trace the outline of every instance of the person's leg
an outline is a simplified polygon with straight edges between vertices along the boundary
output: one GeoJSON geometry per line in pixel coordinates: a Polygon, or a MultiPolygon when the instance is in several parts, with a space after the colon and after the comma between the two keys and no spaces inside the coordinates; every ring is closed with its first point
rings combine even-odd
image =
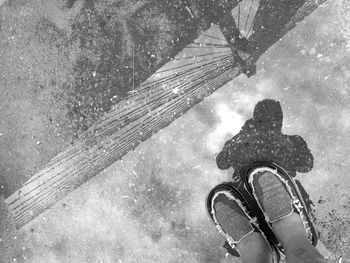
{"type": "Polygon", "coordinates": [[[292,214],[277,221],[272,224],[273,229],[283,246],[285,250],[287,262],[290,263],[326,263],[326,262],[322,255],[318,251],[310,242],[307,237],[305,230],[301,220],[298,214],[292,212],[292,214]]]}
{"type": "Polygon", "coordinates": [[[253,229],[250,223],[249,219],[240,207],[234,200],[230,199],[225,194],[220,194],[215,200],[214,211],[215,209],[215,216],[224,232],[230,236],[234,240],[239,240],[236,246],[238,253],[239,253],[243,263],[272,263],[272,251],[269,245],[261,233],[256,232],[252,232],[253,229]]]}
{"type": "Polygon", "coordinates": [[[271,263],[273,262],[272,258],[272,254],[270,246],[267,243],[265,239],[262,235],[262,234],[257,232],[253,232],[240,240],[237,245],[237,249],[239,253],[242,260],[242,263],[271,263]]]}

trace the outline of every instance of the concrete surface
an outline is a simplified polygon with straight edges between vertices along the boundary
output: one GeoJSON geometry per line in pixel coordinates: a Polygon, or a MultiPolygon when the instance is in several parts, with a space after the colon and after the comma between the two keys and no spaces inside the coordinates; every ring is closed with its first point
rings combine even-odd
{"type": "Polygon", "coordinates": [[[89,127],[116,103],[125,97],[141,82],[145,80],[186,46],[199,36],[200,32],[209,28],[211,24],[217,22],[219,16],[217,12],[220,8],[229,9],[231,5],[217,6],[208,0],[194,1],[191,5],[181,0],[168,0],[159,2],[151,0],[109,0],[104,2],[87,0],[60,0],[38,1],[14,0],[3,2],[0,11],[0,35],[1,107],[3,120],[1,124],[1,143],[7,146],[0,149],[0,168],[2,177],[0,181],[4,187],[0,190],[3,195],[7,196],[22,185],[33,174],[89,127]]]}
{"type": "MultiPolygon", "coordinates": [[[[297,174],[296,178],[301,181],[315,205],[314,210],[323,251],[331,262],[350,262],[350,215],[349,172],[350,164],[348,157],[350,124],[349,99],[350,65],[349,61],[350,43],[346,1],[331,1],[319,9],[264,55],[259,62],[257,75],[249,79],[243,76],[233,81],[165,129],[157,134],[73,193],[18,232],[14,259],[18,262],[235,262],[222,247],[223,241],[214,228],[206,214],[205,199],[208,192],[217,184],[231,178],[233,170],[222,171],[217,168],[215,161],[216,154],[220,152],[226,140],[238,133],[244,122],[252,116],[254,107],[258,101],[268,98],[280,100],[284,118],[282,132],[291,135],[298,134],[306,141],[314,157],[314,168],[306,174],[297,174]]],[[[69,34],[68,19],[81,11],[79,5],[65,12],[51,9],[52,5],[47,0],[47,8],[39,8],[63,30],[51,26],[53,22],[41,21],[36,9],[25,1],[17,0],[1,7],[1,93],[7,95],[0,98],[1,115],[0,134],[2,167],[0,172],[7,175],[3,181],[5,195],[18,188],[30,175],[76,136],[77,127],[70,120],[67,105],[60,105],[71,93],[54,87],[86,78],[85,73],[93,75],[94,69],[82,70],[82,64],[74,71],[69,58],[87,57],[99,60],[103,53],[83,51],[76,46],[78,42],[71,42],[64,58],[58,51],[63,32],[69,34]],[[23,162],[21,168],[16,167],[19,158],[23,162]],[[21,11],[21,17],[12,14],[21,11]]],[[[111,78],[107,77],[95,83],[104,83],[111,78]]],[[[85,123],[94,120],[82,117],[85,123]]],[[[104,37],[97,34],[96,39],[104,37]]]]}
{"type": "Polygon", "coordinates": [[[16,233],[16,228],[14,218],[11,211],[7,205],[6,204],[4,199],[1,195],[0,198],[0,262],[10,262],[12,259],[14,252],[13,252],[16,240],[15,241],[16,233]]]}
{"type": "Polygon", "coordinates": [[[151,1],[139,0],[130,1],[120,0],[100,2],[86,0],[63,0],[37,1],[15,0],[5,2],[0,8],[0,68],[1,74],[0,85],[2,94],[0,103],[2,114],[0,143],[5,146],[0,149],[0,162],[2,193],[7,196],[24,183],[33,174],[70,143],[116,103],[126,96],[130,90],[151,75],[155,70],[168,61],[185,46],[198,36],[201,28],[208,28],[210,23],[200,18],[194,22],[184,18],[182,14],[176,13],[177,5],[166,8],[151,1]]]}

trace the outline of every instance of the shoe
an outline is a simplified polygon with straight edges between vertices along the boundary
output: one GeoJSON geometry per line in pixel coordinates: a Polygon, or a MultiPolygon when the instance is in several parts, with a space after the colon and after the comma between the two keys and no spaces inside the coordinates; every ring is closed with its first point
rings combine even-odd
{"type": "Polygon", "coordinates": [[[277,248],[270,242],[269,242],[264,234],[260,229],[256,218],[249,207],[248,203],[238,190],[234,187],[232,183],[222,183],[214,188],[209,194],[207,200],[207,209],[210,217],[219,233],[226,239],[226,243],[224,246],[228,251],[228,252],[234,256],[240,256],[236,248],[237,243],[245,237],[253,232],[258,232],[262,234],[267,242],[270,246],[273,253],[273,262],[279,262],[280,256],[277,248]]]}
{"type": "MultiPolygon", "coordinates": [[[[283,218],[288,216],[294,212],[299,214],[304,226],[306,232],[311,244],[316,246],[317,242],[317,235],[315,229],[309,216],[305,201],[299,190],[299,188],[292,177],[290,177],[286,171],[278,165],[271,163],[256,163],[248,167],[245,178],[245,186],[250,194],[254,197],[264,216],[267,223],[271,225],[273,223],[283,218]]],[[[281,244],[275,244],[283,256],[284,254],[284,250],[281,244]]]]}

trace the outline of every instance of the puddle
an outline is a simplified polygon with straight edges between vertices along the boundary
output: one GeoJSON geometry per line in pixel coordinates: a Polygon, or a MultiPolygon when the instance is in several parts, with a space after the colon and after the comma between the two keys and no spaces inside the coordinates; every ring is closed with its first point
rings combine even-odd
{"type": "MultiPolygon", "coordinates": [[[[207,214],[205,204],[206,196],[215,185],[233,179],[252,161],[273,161],[284,167],[300,182],[312,202],[315,226],[319,234],[320,250],[332,262],[349,262],[350,211],[349,178],[350,163],[348,157],[350,147],[349,96],[349,69],[348,33],[339,29],[348,19],[341,19],[345,15],[337,10],[339,4],[331,3],[319,9],[267,52],[258,62],[256,75],[248,79],[244,76],[235,79],[138,147],[50,209],[18,231],[15,258],[19,262],[240,262],[228,255],[223,247],[224,241],[215,230],[207,214]]],[[[81,70],[74,80],[81,80],[78,92],[84,93],[85,84],[104,87],[109,80],[97,78],[100,73],[116,74],[116,69],[110,67],[108,55],[116,49],[100,48],[103,68],[94,68],[82,59],[81,70]]],[[[13,167],[18,156],[9,154],[11,149],[1,134],[3,145],[2,155],[13,167]]],[[[113,102],[106,103],[91,93],[83,105],[89,113],[90,101],[96,100],[101,107],[109,108],[113,102]]],[[[25,151],[37,155],[36,150],[43,144],[36,144],[39,139],[30,137],[25,151]]],[[[82,27],[80,32],[109,33],[102,30],[109,22],[98,23],[100,31],[82,27]]],[[[0,180],[6,192],[21,183],[15,177],[9,186],[0,180]]],[[[17,128],[21,116],[27,116],[23,103],[19,103],[21,111],[15,117],[17,128]]],[[[11,139],[22,138],[27,130],[15,128],[19,135],[11,139]]],[[[81,1],[67,1],[67,8],[74,5],[81,1]]],[[[128,69],[124,77],[130,78],[132,72],[128,69]]],[[[46,122],[38,122],[41,127],[46,127],[46,122]]],[[[45,101],[47,108],[51,107],[50,101],[45,101]]],[[[54,116],[66,114],[59,111],[54,116]]],[[[117,40],[108,47],[115,47],[117,40]]],[[[216,38],[219,32],[211,32],[216,38]]],[[[6,136],[11,133],[0,130],[6,136]]],[[[55,118],[49,121],[56,125],[55,118]]],[[[6,126],[0,123],[1,130],[6,126]]]]}

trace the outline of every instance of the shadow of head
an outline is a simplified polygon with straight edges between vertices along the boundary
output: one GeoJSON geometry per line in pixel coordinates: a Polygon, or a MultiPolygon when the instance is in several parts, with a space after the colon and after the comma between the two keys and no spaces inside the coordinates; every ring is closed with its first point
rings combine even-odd
{"type": "Polygon", "coordinates": [[[265,127],[262,127],[266,129],[269,128],[281,131],[283,119],[283,115],[281,106],[279,102],[274,100],[267,99],[257,103],[254,110],[253,116],[253,120],[257,123],[263,123],[265,127]]]}

